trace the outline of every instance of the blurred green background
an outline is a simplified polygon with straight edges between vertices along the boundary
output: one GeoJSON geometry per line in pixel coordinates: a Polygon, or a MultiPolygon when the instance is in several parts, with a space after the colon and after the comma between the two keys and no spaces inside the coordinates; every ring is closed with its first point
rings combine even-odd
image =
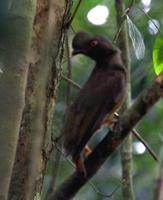
{"type": "MultiPolygon", "coordinates": [[[[154,68],[153,67],[152,54],[156,38],[161,34],[163,22],[163,4],[162,0],[144,0],[140,1],[136,0],[129,14],[129,17],[141,33],[145,46],[145,56],[140,60],[137,59],[135,55],[135,51],[130,40],[131,73],[132,101],[136,98],[143,88],[147,87],[155,76],[154,68]]],[[[89,1],[83,0],[76,14],[72,24],[72,29],[69,30],[69,41],[71,47],[71,41],[74,34],[79,31],[82,30],[89,32],[94,35],[103,35],[112,41],[118,29],[116,22],[116,18],[115,1],[111,0],[93,0],[89,1]],[[107,7],[109,13],[107,18],[105,20],[105,12],[97,9],[99,5],[107,7]],[[88,17],[95,6],[97,10],[95,10],[96,15],[88,20],[88,17]],[[96,22],[104,24],[96,25],[96,22]],[[103,22],[100,21],[102,15],[103,22]]],[[[159,169],[158,163],[155,162],[141,143],[134,138],[133,143],[133,170],[134,190],[137,200],[152,200],[159,169]]],[[[155,152],[158,156],[160,153],[162,142],[163,118],[163,102],[161,99],[136,127],[139,132],[155,152]]],[[[121,161],[119,151],[118,149],[107,161],[101,168],[91,181],[95,184],[98,189],[107,194],[111,193],[118,184],[121,184],[121,161]]],[[[79,55],[71,59],[72,67],[72,79],[82,86],[94,66],[94,62],[85,56],[79,55]]],[[[67,83],[62,79],[58,92],[57,104],[54,118],[53,131],[55,135],[59,135],[62,123],[64,123],[63,118],[66,107],[66,99],[67,83]]],[[[92,200],[102,200],[109,199],[98,195],[93,189],[89,183],[83,187],[74,199],[79,200],[87,199],[92,200]]],[[[73,170],[73,168],[66,158],[62,157],[61,164],[57,181],[58,186],[73,170]]],[[[51,158],[45,179],[44,190],[45,192],[48,187],[52,173],[54,154],[51,158]]],[[[121,187],[113,195],[112,199],[118,200],[122,200],[121,187]]],[[[67,58],[65,53],[63,61],[63,73],[67,75],[67,58]]],[[[71,89],[71,101],[72,101],[78,90],[72,86],[71,89]]],[[[73,1],[72,14],[78,2],[79,1],[75,0],[73,1]]],[[[127,7],[130,3],[130,1],[125,1],[127,7]]],[[[95,140],[100,140],[100,137],[95,140]]]]}

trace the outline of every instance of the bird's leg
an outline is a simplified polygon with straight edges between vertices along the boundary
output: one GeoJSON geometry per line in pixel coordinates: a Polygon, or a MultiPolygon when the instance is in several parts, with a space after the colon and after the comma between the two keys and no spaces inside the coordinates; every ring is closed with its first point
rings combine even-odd
{"type": "Polygon", "coordinates": [[[77,171],[84,175],[85,178],[87,178],[87,173],[84,162],[85,158],[92,153],[92,152],[91,148],[87,145],[86,144],[81,154],[74,154],[72,157],[72,159],[76,166],[77,171]]]}
{"type": "Polygon", "coordinates": [[[80,154],[79,156],[73,157],[73,162],[75,163],[77,171],[82,174],[86,179],[87,176],[87,172],[84,164],[84,160],[82,156],[80,154]]]}

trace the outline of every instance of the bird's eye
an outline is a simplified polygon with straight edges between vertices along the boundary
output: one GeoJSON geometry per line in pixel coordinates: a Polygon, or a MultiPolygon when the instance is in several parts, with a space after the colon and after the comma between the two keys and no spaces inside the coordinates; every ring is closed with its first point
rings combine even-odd
{"type": "Polygon", "coordinates": [[[90,46],[93,47],[97,46],[98,42],[97,40],[94,40],[90,42],[90,46]]]}

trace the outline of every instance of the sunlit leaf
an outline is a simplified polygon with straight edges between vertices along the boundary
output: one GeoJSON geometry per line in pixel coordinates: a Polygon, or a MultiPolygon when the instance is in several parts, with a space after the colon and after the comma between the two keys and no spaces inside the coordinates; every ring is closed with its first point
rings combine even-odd
{"type": "Polygon", "coordinates": [[[156,39],[153,51],[153,63],[155,72],[157,75],[162,72],[163,72],[163,36],[158,36],[160,37],[156,37],[158,38],[156,39]]]}
{"type": "Polygon", "coordinates": [[[133,49],[134,47],[135,54],[138,60],[139,60],[143,59],[145,52],[145,47],[143,38],[139,30],[138,29],[127,15],[127,20],[129,31],[129,35],[132,41],[133,49]]]}

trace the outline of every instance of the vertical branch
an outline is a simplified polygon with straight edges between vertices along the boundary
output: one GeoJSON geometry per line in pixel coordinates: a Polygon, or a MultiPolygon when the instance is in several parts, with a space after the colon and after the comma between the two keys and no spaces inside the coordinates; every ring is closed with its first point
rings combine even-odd
{"type": "Polygon", "coordinates": [[[48,188],[45,199],[48,200],[54,192],[56,189],[56,183],[59,170],[60,163],[61,157],[61,153],[56,149],[55,148],[54,161],[51,163],[53,164],[52,173],[52,177],[49,188],[48,188]]]}
{"type": "MultiPolygon", "coordinates": [[[[121,150],[122,170],[122,175],[123,183],[125,184],[122,185],[123,199],[128,200],[133,200],[134,198],[133,188],[132,169],[132,135],[130,134],[125,140],[123,144],[122,145],[121,150]]],[[[128,90],[127,96],[127,100],[125,103],[124,108],[125,110],[128,106],[129,107],[131,100],[131,95],[130,68],[129,50],[128,37],[127,24],[125,20],[124,23],[119,34],[119,36],[118,40],[119,46],[122,51],[122,55],[123,61],[125,65],[128,70],[128,77],[127,92],[128,90]]],[[[121,25],[122,20],[122,16],[124,15],[125,10],[125,6],[123,0],[117,0],[115,1],[117,13],[117,24],[119,28],[121,25]]]]}
{"type": "Polygon", "coordinates": [[[160,158],[161,162],[159,167],[160,167],[159,171],[159,175],[158,175],[156,187],[154,197],[153,199],[156,200],[162,200],[163,196],[163,148],[161,148],[160,153],[160,158]]]}

